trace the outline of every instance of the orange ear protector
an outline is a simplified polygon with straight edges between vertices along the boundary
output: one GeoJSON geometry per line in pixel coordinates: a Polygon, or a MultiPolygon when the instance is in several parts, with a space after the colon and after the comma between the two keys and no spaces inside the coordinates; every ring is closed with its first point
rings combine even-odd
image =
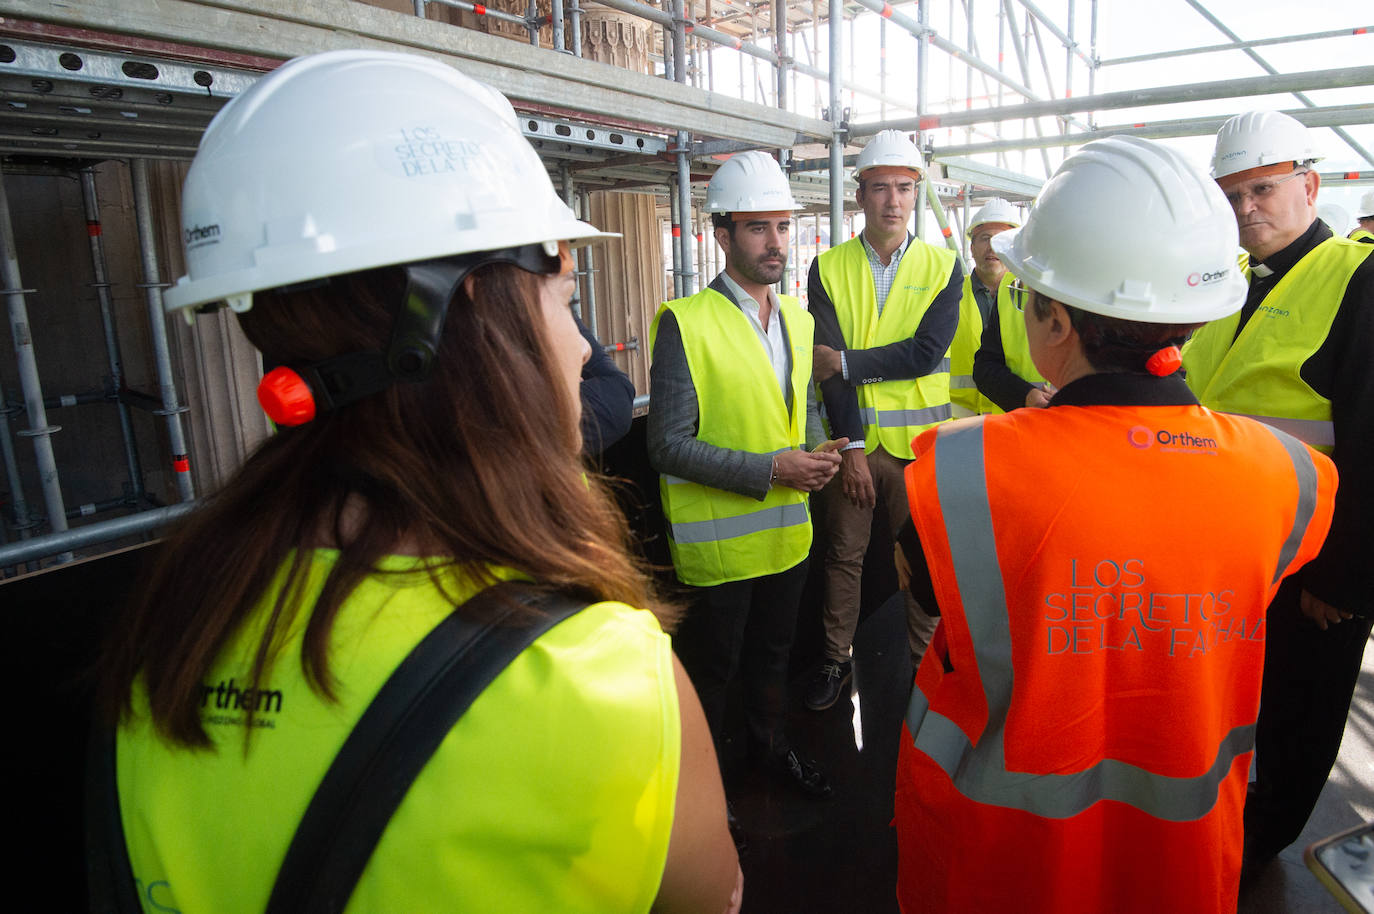
{"type": "Polygon", "coordinates": [[[391,337],[385,352],[373,350],[347,354],[300,367],[280,366],[267,373],[258,386],[258,400],[263,409],[276,425],[297,426],[310,422],[320,413],[334,410],[387,388],[396,382],[423,382],[432,375],[449,305],[463,280],[476,269],[493,263],[510,263],[534,274],[557,274],[571,261],[565,241],[557,254],[549,255],[540,243],[502,250],[477,252],[403,265],[407,281],[404,295],[394,313],[391,337]]]}
{"type": "Polygon", "coordinates": [[[1182,363],[1180,350],[1173,344],[1157,351],[1149,357],[1145,365],[1147,371],[1152,375],[1162,377],[1173,373],[1181,367],[1182,363]]]}

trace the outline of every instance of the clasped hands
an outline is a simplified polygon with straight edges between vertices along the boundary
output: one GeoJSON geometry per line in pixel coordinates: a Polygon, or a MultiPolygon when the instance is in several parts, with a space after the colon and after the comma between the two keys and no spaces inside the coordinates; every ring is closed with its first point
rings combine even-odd
{"type": "Polygon", "coordinates": [[[824,487],[839,469],[841,459],[838,451],[848,443],[848,438],[827,440],[813,451],[799,449],[780,452],[773,457],[773,483],[806,492],[816,491],[824,487]]]}

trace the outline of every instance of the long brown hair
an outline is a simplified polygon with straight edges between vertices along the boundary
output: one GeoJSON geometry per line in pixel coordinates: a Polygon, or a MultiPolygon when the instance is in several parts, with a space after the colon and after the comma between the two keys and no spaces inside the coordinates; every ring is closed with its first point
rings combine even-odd
{"type": "MultiPolygon", "coordinates": [[[[578,456],[580,438],[565,380],[558,376],[544,330],[537,277],[509,265],[491,265],[474,272],[470,296],[460,288],[451,304],[433,376],[423,383],[403,383],[270,437],[229,482],[179,527],[119,625],[104,658],[102,695],[111,721],[130,713],[133,682],[142,676],[154,724],[168,738],[191,747],[211,744],[200,720],[199,684],[226,644],[249,618],[286,562],[290,564],[258,645],[252,680],[262,684],[275,661],[274,644],[296,613],[312,546],[327,545],[340,551],[306,623],[300,661],[312,688],[331,699],[335,689],[327,651],[332,623],[343,600],[386,554],[403,544],[438,561],[431,572],[439,582],[450,566],[490,583],[490,566],[511,567],[544,584],[589,600],[618,600],[664,613],[638,563],[630,557],[626,524],[600,480],[584,472],[578,456]]],[[[322,288],[261,293],[239,321],[269,363],[298,365],[384,345],[406,281],[401,268],[385,268],[333,278],[322,288]]]]}

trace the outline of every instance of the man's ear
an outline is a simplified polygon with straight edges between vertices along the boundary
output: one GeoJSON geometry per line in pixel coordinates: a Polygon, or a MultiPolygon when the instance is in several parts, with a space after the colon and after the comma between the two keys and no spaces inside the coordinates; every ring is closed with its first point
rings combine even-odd
{"type": "Polygon", "coordinates": [[[714,237],[718,244],[724,252],[729,253],[731,250],[731,238],[729,229],[725,227],[718,227],[714,229],[714,237]]]}
{"type": "Polygon", "coordinates": [[[1076,331],[1063,304],[1054,299],[1045,298],[1051,307],[1051,312],[1048,318],[1047,338],[1046,342],[1051,345],[1057,345],[1069,339],[1076,331]]]}

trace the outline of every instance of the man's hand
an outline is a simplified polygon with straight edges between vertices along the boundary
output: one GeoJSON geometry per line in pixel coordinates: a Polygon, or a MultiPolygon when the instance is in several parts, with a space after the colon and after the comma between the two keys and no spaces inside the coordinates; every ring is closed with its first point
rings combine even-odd
{"type": "Polygon", "coordinates": [[[1304,589],[1300,594],[1300,610],[1320,629],[1324,631],[1328,629],[1328,624],[1336,624],[1352,618],[1354,614],[1339,609],[1314,596],[1304,589]]]}
{"type": "MultiPolygon", "coordinates": [[[[830,440],[816,449],[815,453],[802,450],[790,450],[774,455],[773,460],[775,484],[789,487],[806,492],[818,491],[833,477],[839,466],[841,458],[834,449],[843,445],[838,442],[830,440]]],[[[839,439],[842,443],[848,439],[839,439]]]]}
{"type": "Polygon", "coordinates": [[[1051,399],[1051,394],[1045,390],[1039,387],[1033,387],[1027,394],[1025,402],[1026,407],[1035,408],[1043,408],[1048,407],[1051,399]]]}
{"type": "Polygon", "coordinates": [[[841,372],[842,368],[839,351],[825,345],[818,344],[813,347],[813,374],[816,381],[822,382],[841,372]]]}
{"type": "Polygon", "coordinates": [[[875,490],[864,449],[856,447],[841,452],[841,465],[840,469],[842,492],[857,508],[873,508],[876,500],[875,490]]]}

